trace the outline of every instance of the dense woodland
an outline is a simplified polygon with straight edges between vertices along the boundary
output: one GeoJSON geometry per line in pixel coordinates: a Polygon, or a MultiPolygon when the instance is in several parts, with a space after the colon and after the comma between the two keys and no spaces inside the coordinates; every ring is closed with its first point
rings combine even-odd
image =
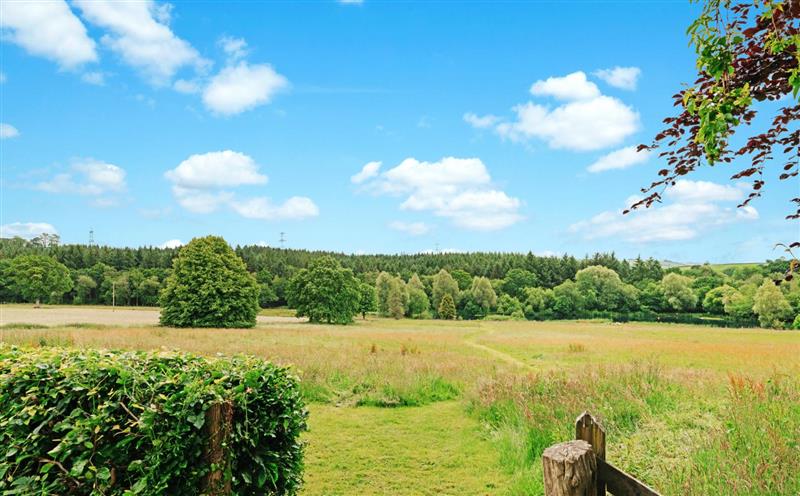
{"type": "MultiPolygon", "coordinates": [[[[254,246],[234,248],[258,282],[260,307],[297,305],[302,299],[292,293],[292,281],[304,278],[315,260],[331,259],[336,270],[347,270],[358,281],[361,303],[353,303],[352,314],[376,311],[383,316],[400,317],[545,319],[606,317],[616,320],[656,320],[711,323],[740,326],[790,327],[800,311],[800,288],[796,282],[773,283],[787,270],[788,261],[775,260],[759,265],[730,266],[722,271],[707,265],[666,269],[655,259],[622,260],[611,254],[600,253],[579,259],[571,256],[550,257],[513,253],[453,253],[398,255],[358,255],[254,246]]],[[[0,302],[35,302],[156,306],[179,249],[149,247],[119,248],[91,245],[60,245],[49,240],[0,239],[0,302]],[[22,283],[42,255],[64,267],[59,291],[25,292],[22,283]]]]}

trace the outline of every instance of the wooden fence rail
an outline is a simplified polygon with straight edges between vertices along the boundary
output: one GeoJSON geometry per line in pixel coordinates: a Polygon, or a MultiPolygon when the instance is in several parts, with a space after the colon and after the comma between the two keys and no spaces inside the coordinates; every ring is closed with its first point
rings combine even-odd
{"type": "Polygon", "coordinates": [[[544,473],[545,496],[605,496],[607,492],[615,496],[661,496],[655,491],[634,477],[606,462],[606,434],[602,425],[589,412],[585,412],[576,419],[576,429],[575,440],[551,446],[544,451],[542,458],[544,473]]]}

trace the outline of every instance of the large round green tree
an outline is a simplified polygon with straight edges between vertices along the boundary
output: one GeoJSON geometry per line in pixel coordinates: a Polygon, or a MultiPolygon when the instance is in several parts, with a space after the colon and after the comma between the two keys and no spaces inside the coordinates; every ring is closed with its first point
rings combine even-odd
{"type": "Polygon", "coordinates": [[[14,258],[9,265],[8,270],[9,277],[13,291],[27,301],[35,302],[37,307],[43,299],[58,301],[61,296],[72,289],[73,285],[68,268],[51,257],[38,255],[27,255],[14,258]]]}
{"type": "Polygon", "coordinates": [[[333,258],[325,256],[312,261],[306,269],[302,269],[292,278],[287,289],[287,294],[289,305],[295,308],[297,316],[307,316],[311,322],[335,324],[346,324],[352,322],[353,318],[359,311],[361,299],[361,293],[359,289],[359,283],[350,269],[345,269],[333,258]]]}
{"type": "Polygon", "coordinates": [[[161,325],[180,327],[209,327],[232,328],[254,327],[256,323],[256,316],[259,310],[259,287],[255,277],[248,272],[243,261],[220,236],[209,236],[195,239],[182,248],[173,262],[173,273],[168,277],[160,298],[161,310],[161,325]]]}

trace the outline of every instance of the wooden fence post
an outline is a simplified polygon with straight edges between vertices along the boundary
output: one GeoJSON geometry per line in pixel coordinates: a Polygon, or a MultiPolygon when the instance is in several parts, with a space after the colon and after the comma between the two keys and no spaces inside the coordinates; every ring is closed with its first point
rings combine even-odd
{"type": "Polygon", "coordinates": [[[582,440],[577,440],[555,445],[544,450],[542,457],[544,472],[544,482],[545,496],[595,496],[597,492],[597,467],[595,455],[590,444],[582,440]]]}
{"type": "Polygon", "coordinates": [[[231,401],[212,403],[206,412],[204,429],[206,438],[204,453],[205,461],[210,471],[204,478],[202,482],[202,493],[207,496],[226,496],[231,494],[230,480],[225,478],[225,474],[229,460],[228,456],[225,450],[225,445],[231,431],[233,415],[233,406],[231,401]]]}
{"type": "MultiPolygon", "coordinates": [[[[597,459],[605,462],[606,454],[606,435],[605,430],[601,423],[588,412],[585,411],[577,417],[575,424],[576,432],[575,439],[585,441],[591,445],[597,459]]],[[[606,487],[604,481],[598,481],[596,496],[606,496],[606,487]]]]}

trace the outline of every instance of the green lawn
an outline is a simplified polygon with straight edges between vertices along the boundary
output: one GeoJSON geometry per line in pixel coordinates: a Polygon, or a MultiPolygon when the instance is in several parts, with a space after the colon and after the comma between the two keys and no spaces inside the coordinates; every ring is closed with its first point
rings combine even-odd
{"type": "Polygon", "coordinates": [[[305,495],[389,494],[398,495],[469,495],[496,494],[509,485],[509,476],[501,466],[495,450],[476,420],[465,415],[463,405],[455,401],[445,401],[418,407],[386,408],[368,407],[349,408],[315,404],[310,407],[310,430],[307,436],[308,445],[305,495]]]}

